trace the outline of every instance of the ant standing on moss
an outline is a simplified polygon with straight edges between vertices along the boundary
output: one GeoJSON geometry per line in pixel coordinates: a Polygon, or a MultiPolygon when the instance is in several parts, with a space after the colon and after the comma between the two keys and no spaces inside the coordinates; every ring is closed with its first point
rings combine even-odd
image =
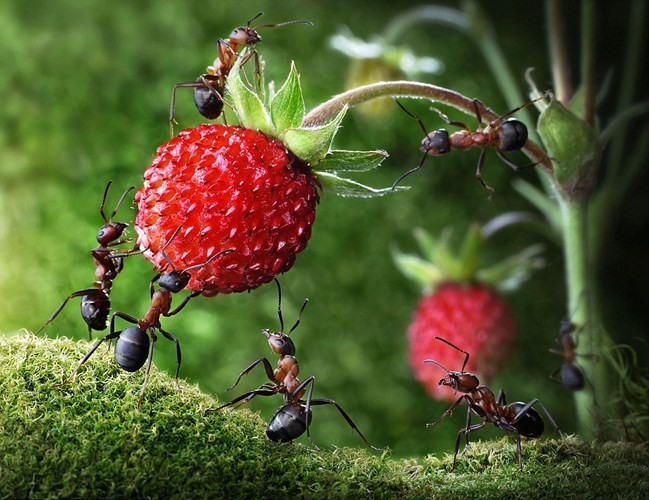
{"type": "Polygon", "coordinates": [[[173,85],[169,116],[171,137],[173,137],[173,126],[175,122],[175,96],[177,88],[194,88],[194,102],[200,114],[208,119],[217,119],[222,113],[225,101],[223,99],[227,78],[239,55],[239,47],[248,47],[252,50],[244,56],[241,65],[245,64],[251,57],[255,56],[255,75],[259,81],[260,76],[259,58],[254,46],[262,40],[257,30],[261,28],[274,27],[280,27],[293,24],[305,24],[312,25],[311,21],[297,20],[280,23],[259,25],[255,27],[249,26],[252,22],[262,16],[263,11],[247,21],[246,25],[234,29],[226,39],[217,39],[217,46],[218,54],[212,65],[208,66],[206,73],[199,76],[195,82],[183,82],[173,85]]]}
{"type": "Polygon", "coordinates": [[[95,288],[89,288],[71,293],[36,332],[38,334],[57,317],[69,300],[75,297],[81,297],[81,314],[88,327],[89,340],[92,338],[92,330],[102,331],[106,329],[111,306],[110,297],[113,282],[123,268],[123,258],[140,252],[139,250],[135,250],[118,253],[112,247],[123,244],[128,241],[119,239],[129,224],[112,221],[127,194],[136,187],[130,186],[121,196],[110,217],[106,217],[104,210],[107,194],[113,181],[109,181],[105,189],[99,211],[105,223],[99,230],[97,236],[98,246],[91,251],[95,267],[96,280],[93,284],[95,288]]]}
{"type": "Polygon", "coordinates": [[[103,342],[108,340],[117,339],[115,346],[115,358],[119,366],[126,371],[135,372],[147,363],[144,380],[138,400],[138,408],[140,408],[148,381],[152,363],[154,345],[157,339],[156,330],[176,344],[177,358],[177,367],[175,376],[177,384],[181,362],[181,350],[178,338],[161,327],[160,318],[173,316],[179,313],[191,299],[201,294],[201,291],[192,291],[175,309],[171,311],[172,294],[178,293],[186,287],[192,277],[189,271],[206,265],[213,260],[234,250],[228,249],[213,255],[204,263],[188,267],[180,271],[173,269],[171,262],[164,252],[166,248],[180,230],[180,226],[172,236],[161,251],[172,267],[171,271],[157,274],[150,282],[149,286],[151,301],[151,305],[140,320],[125,313],[117,311],[112,315],[110,325],[110,333],[97,342],[80,362],[76,368],[67,380],[71,380],[103,342]],[[116,317],[135,325],[120,331],[115,331],[115,321],[116,317]],[[155,288],[156,281],[160,286],[155,288]]]}
{"type": "Polygon", "coordinates": [[[290,335],[299,325],[303,311],[308,303],[308,298],[304,301],[296,322],[285,335],[284,324],[281,308],[281,289],[279,281],[275,279],[278,291],[278,314],[280,325],[280,332],[271,332],[267,329],[262,330],[272,351],[281,356],[274,371],[269,360],[263,356],[256,360],[240,373],[236,381],[228,390],[233,389],[241,379],[261,363],[270,382],[262,384],[259,388],[242,394],[233,400],[214,409],[208,409],[207,412],[215,412],[231,406],[237,407],[251,400],[256,396],[272,396],[276,394],[283,394],[285,403],[271,419],[266,432],[269,439],[276,442],[290,442],[306,432],[310,440],[309,427],[312,419],[311,406],[334,405],[349,425],[363,440],[371,448],[377,450],[364,436],[353,421],[338,403],[330,399],[316,399],[312,398],[315,376],[310,376],[302,382],[298,381],[299,365],[295,356],[296,348],[290,335]]]}
{"type": "MultiPolygon", "coordinates": [[[[535,166],[536,162],[519,167],[505,156],[505,152],[521,150],[526,144],[528,137],[528,130],[524,123],[510,116],[544,97],[542,96],[528,102],[489,122],[487,127],[472,131],[467,125],[462,122],[450,120],[446,115],[436,108],[431,108],[448,124],[463,129],[450,134],[444,129],[435,130],[429,133],[420,118],[410,112],[397,100],[396,102],[402,110],[417,121],[425,136],[421,143],[421,151],[424,153],[419,164],[399,177],[393,184],[393,189],[406,177],[421,168],[428,156],[434,157],[448,154],[452,149],[465,150],[475,147],[481,148],[476,171],[476,177],[482,186],[492,194],[495,190],[482,178],[482,170],[487,147],[493,148],[498,156],[504,163],[515,171],[535,166]]],[[[480,126],[483,122],[480,107],[485,108],[479,100],[473,99],[473,105],[476,117],[480,126]]]]}
{"type": "Polygon", "coordinates": [[[544,422],[541,416],[532,406],[539,404],[558,433],[562,434],[555,421],[540,401],[536,398],[527,403],[517,402],[507,404],[504,389],[500,390],[497,398],[491,390],[485,386],[481,385],[477,376],[464,370],[469,359],[469,354],[448,341],[440,337],[434,338],[465,354],[465,359],[460,371],[450,371],[438,362],[428,359],[424,361],[431,363],[446,371],[446,376],[439,381],[439,385],[445,385],[463,394],[434,422],[426,425],[430,427],[442,422],[447,416],[452,415],[456,408],[465,400],[468,404],[466,425],[458,433],[455,445],[452,469],[455,468],[461,437],[464,433],[467,448],[469,444],[469,433],[478,431],[490,423],[507,432],[511,432],[516,435],[519,466],[522,470],[521,436],[533,438],[540,437],[544,431],[544,422]],[[483,422],[476,424],[471,423],[472,413],[482,418],[483,422]]]}

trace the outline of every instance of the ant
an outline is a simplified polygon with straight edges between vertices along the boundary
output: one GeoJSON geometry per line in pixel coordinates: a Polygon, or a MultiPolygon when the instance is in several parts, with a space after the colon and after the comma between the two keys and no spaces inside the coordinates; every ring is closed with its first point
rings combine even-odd
{"type": "MultiPolygon", "coordinates": [[[[189,271],[206,265],[216,258],[234,250],[231,249],[224,250],[213,255],[204,263],[188,267],[180,271],[174,269],[163,248],[162,253],[172,267],[171,271],[157,274],[150,282],[149,286],[151,301],[150,307],[140,319],[119,311],[112,314],[110,325],[110,333],[97,342],[80,362],[74,371],[67,380],[71,380],[103,342],[117,339],[115,346],[115,359],[120,367],[129,372],[134,372],[138,370],[146,363],[147,365],[144,380],[138,400],[138,408],[140,408],[148,381],[152,363],[154,345],[157,339],[155,331],[159,331],[162,335],[176,344],[177,360],[177,367],[175,376],[177,385],[181,361],[181,350],[178,338],[162,328],[160,321],[161,316],[170,317],[179,313],[187,304],[190,300],[202,293],[202,291],[194,291],[186,297],[175,309],[171,311],[172,294],[177,293],[184,289],[192,278],[189,271]],[[115,321],[116,317],[135,325],[120,331],[115,331],[115,321]],[[156,281],[160,287],[155,288],[156,281]]],[[[179,227],[165,246],[169,245],[181,227],[179,227]]]]}
{"type": "Polygon", "coordinates": [[[467,448],[469,444],[469,433],[478,431],[490,423],[507,432],[511,432],[516,435],[519,466],[522,470],[521,436],[533,438],[540,437],[544,431],[544,422],[540,414],[533,408],[534,404],[539,404],[556,430],[561,433],[556,423],[542,403],[536,398],[527,403],[517,402],[507,404],[504,389],[500,390],[497,398],[491,390],[485,386],[481,385],[477,376],[464,370],[469,359],[469,353],[440,337],[434,338],[465,354],[465,359],[460,371],[450,371],[438,362],[430,359],[424,361],[435,365],[446,371],[446,376],[440,380],[438,384],[448,386],[457,392],[464,393],[434,422],[426,425],[430,427],[442,422],[449,415],[465,400],[468,404],[466,426],[459,431],[456,439],[452,469],[455,468],[461,437],[464,433],[467,448]],[[471,423],[472,412],[484,420],[476,425],[471,423]]]}
{"type": "MultiPolygon", "coordinates": [[[[435,130],[429,133],[421,119],[407,110],[398,100],[396,102],[402,110],[417,121],[425,136],[421,143],[422,158],[418,165],[405,173],[397,179],[393,185],[393,190],[401,180],[421,168],[428,156],[434,157],[448,154],[452,149],[467,150],[473,147],[481,148],[475,176],[485,190],[489,191],[490,195],[495,191],[482,177],[482,169],[487,147],[493,148],[500,159],[508,166],[515,171],[535,166],[537,162],[521,166],[515,164],[505,156],[504,152],[517,151],[524,147],[528,138],[528,130],[525,124],[510,116],[544,97],[542,96],[526,103],[489,122],[487,127],[472,131],[467,125],[462,122],[450,120],[446,115],[436,108],[431,108],[448,124],[463,129],[450,134],[444,129],[435,130]]],[[[474,111],[480,127],[483,122],[480,107],[484,107],[479,100],[473,99],[474,111]]]]}
{"type": "Polygon", "coordinates": [[[120,239],[128,224],[112,221],[127,194],[136,187],[130,186],[121,196],[109,218],[104,211],[107,194],[113,181],[109,181],[105,189],[99,211],[105,223],[99,230],[97,236],[98,246],[90,252],[93,258],[95,268],[95,276],[97,280],[93,283],[94,287],[77,291],[70,294],[51,315],[45,323],[36,333],[40,333],[48,324],[52,323],[65,306],[69,300],[75,297],[81,297],[81,314],[88,327],[89,340],[92,338],[92,330],[102,331],[106,329],[111,306],[110,299],[110,294],[113,282],[123,268],[123,257],[141,252],[136,250],[117,253],[111,248],[129,241],[120,239]]]}
{"type": "Polygon", "coordinates": [[[233,389],[241,379],[261,363],[270,382],[264,383],[257,389],[244,393],[231,401],[207,412],[215,412],[227,407],[233,406],[237,407],[251,400],[256,396],[272,396],[276,394],[283,394],[285,405],[280,408],[272,418],[266,430],[267,437],[274,442],[290,442],[306,432],[310,440],[309,427],[312,419],[311,406],[334,405],[352,429],[356,431],[370,448],[377,450],[364,436],[350,417],[337,402],[331,399],[316,399],[312,398],[315,376],[310,376],[302,382],[298,381],[299,365],[295,356],[296,348],[290,335],[299,325],[303,311],[308,303],[308,298],[304,301],[296,322],[287,333],[284,333],[284,324],[281,308],[281,288],[279,281],[275,279],[278,291],[278,314],[280,325],[280,332],[272,332],[268,329],[263,329],[262,333],[267,339],[271,350],[280,357],[274,371],[269,360],[263,356],[256,360],[240,373],[236,381],[227,391],[233,389]],[[303,398],[306,392],[306,399],[303,398]]]}
{"type": "Polygon", "coordinates": [[[581,369],[575,361],[577,356],[576,349],[577,345],[573,334],[577,329],[577,325],[569,321],[562,321],[559,332],[560,333],[558,341],[563,349],[562,351],[550,349],[550,352],[563,356],[566,362],[550,375],[550,378],[562,384],[567,388],[571,390],[576,391],[583,389],[585,382],[585,378],[581,369]]]}
{"type": "Polygon", "coordinates": [[[183,87],[194,88],[194,101],[197,109],[202,116],[208,119],[217,119],[222,113],[225,101],[223,99],[227,78],[240,55],[239,50],[240,46],[250,48],[249,52],[243,56],[241,65],[245,64],[251,57],[255,56],[255,74],[259,80],[259,56],[254,48],[262,39],[257,30],[261,28],[278,27],[294,24],[305,24],[312,25],[312,22],[304,20],[297,20],[280,23],[259,25],[251,28],[251,23],[263,15],[262,11],[255,16],[248,20],[246,25],[235,28],[226,39],[218,38],[217,43],[217,56],[212,65],[208,66],[205,74],[200,75],[195,82],[183,82],[175,84],[173,88],[170,107],[170,131],[173,138],[173,126],[175,122],[175,98],[176,90],[183,87]]]}

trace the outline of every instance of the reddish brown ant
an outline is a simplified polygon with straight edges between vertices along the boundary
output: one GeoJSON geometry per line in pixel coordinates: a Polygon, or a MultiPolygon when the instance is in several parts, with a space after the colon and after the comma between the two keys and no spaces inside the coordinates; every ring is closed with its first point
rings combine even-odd
{"type": "Polygon", "coordinates": [[[281,308],[281,288],[279,282],[275,279],[278,291],[278,314],[280,325],[280,332],[272,332],[267,329],[262,330],[272,351],[281,356],[274,371],[269,360],[263,356],[256,360],[240,373],[236,381],[228,390],[232,389],[251,371],[261,363],[270,382],[262,384],[259,388],[245,393],[229,402],[206,412],[215,412],[230,406],[238,407],[257,396],[272,396],[278,394],[283,395],[285,403],[272,418],[267,428],[266,433],[269,439],[276,442],[290,442],[306,432],[310,440],[309,429],[312,417],[311,406],[334,405],[349,425],[364,441],[371,448],[376,449],[364,436],[350,417],[336,401],[329,399],[316,399],[312,398],[315,376],[310,376],[302,382],[298,381],[299,365],[295,356],[296,350],[295,345],[290,335],[299,325],[303,311],[308,303],[308,298],[304,301],[296,322],[285,335],[284,324],[281,308]],[[306,395],[306,399],[302,399],[306,395]]]}
{"type": "Polygon", "coordinates": [[[490,423],[507,432],[511,432],[516,435],[519,466],[522,468],[521,436],[533,438],[540,437],[544,431],[544,423],[542,417],[532,406],[539,404],[556,430],[561,433],[556,423],[542,403],[536,398],[527,403],[517,402],[507,404],[504,389],[500,390],[497,398],[491,390],[485,386],[481,385],[477,376],[464,370],[469,359],[469,354],[443,338],[434,337],[466,355],[461,371],[450,371],[438,362],[428,359],[424,362],[432,363],[446,371],[447,375],[439,381],[439,385],[449,386],[457,392],[464,393],[435,422],[427,424],[428,427],[441,423],[447,416],[451,415],[462,402],[466,401],[468,405],[466,425],[458,433],[455,445],[452,469],[455,468],[461,437],[464,433],[467,448],[469,444],[469,433],[478,431],[490,423]],[[482,418],[483,422],[476,424],[471,423],[472,413],[482,418]]]}
{"type": "Polygon", "coordinates": [[[570,390],[577,391],[583,389],[585,382],[585,378],[583,372],[576,362],[577,353],[576,352],[577,345],[573,335],[577,330],[577,325],[569,321],[562,321],[559,332],[560,333],[558,341],[562,347],[562,351],[550,349],[550,352],[563,356],[565,361],[561,366],[550,375],[550,378],[560,383],[570,390]]]}
{"type": "Polygon", "coordinates": [[[309,21],[303,20],[296,20],[280,23],[259,25],[251,28],[251,23],[263,15],[262,11],[255,16],[248,20],[246,25],[235,28],[226,39],[218,38],[217,43],[217,56],[212,65],[208,66],[205,74],[200,75],[195,82],[183,82],[175,84],[173,88],[170,107],[170,131],[173,138],[173,126],[175,122],[175,96],[177,88],[194,88],[194,102],[200,114],[208,119],[217,119],[222,113],[225,101],[223,99],[227,78],[240,54],[238,50],[242,47],[247,47],[251,50],[244,55],[241,64],[245,64],[251,57],[255,56],[255,71],[256,79],[260,78],[259,56],[254,48],[262,39],[257,30],[261,28],[278,27],[294,24],[313,24],[309,21]]]}
{"type": "MultiPolygon", "coordinates": [[[[149,308],[140,319],[119,311],[113,313],[110,324],[110,333],[98,341],[80,362],[68,379],[71,380],[103,342],[117,339],[115,346],[115,359],[120,367],[130,373],[139,370],[146,362],[147,366],[143,383],[138,400],[138,408],[140,408],[148,381],[152,363],[154,345],[157,339],[156,330],[176,344],[177,360],[177,367],[175,376],[177,384],[181,362],[181,350],[178,338],[161,327],[160,318],[173,316],[179,313],[191,299],[201,294],[201,291],[192,291],[175,309],[171,310],[172,295],[179,292],[185,288],[191,279],[189,271],[206,265],[216,258],[234,250],[228,249],[213,255],[204,263],[188,267],[180,271],[174,269],[171,260],[167,259],[173,270],[157,274],[150,282],[149,286],[151,301],[149,308]],[[116,317],[135,325],[120,331],[115,331],[115,321],[116,317]],[[156,281],[160,287],[155,288],[156,281]]],[[[165,247],[172,241],[180,228],[179,227],[167,243],[165,247]]],[[[163,247],[161,251],[166,258],[163,247]]]]}
{"type": "MultiPolygon", "coordinates": [[[[528,130],[524,123],[510,116],[544,97],[543,96],[526,103],[489,122],[487,127],[472,131],[467,125],[462,122],[450,120],[446,115],[436,108],[431,108],[448,124],[463,129],[450,134],[444,129],[435,130],[429,133],[421,119],[409,111],[397,100],[399,107],[417,121],[425,136],[421,143],[421,151],[424,153],[419,164],[399,177],[393,185],[393,189],[406,177],[422,167],[428,156],[436,157],[448,154],[452,149],[465,150],[475,147],[481,148],[476,171],[476,177],[482,186],[492,194],[495,190],[482,178],[482,170],[485,156],[488,147],[493,148],[498,156],[504,163],[515,171],[519,171],[537,165],[532,163],[521,166],[515,164],[505,156],[504,152],[517,151],[524,147],[528,138],[528,130]]],[[[473,102],[474,111],[480,128],[483,122],[480,108],[484,106],[475,98],[473,102]]]]}
{"type": "Polygon", "coordinates": [[[94,287],[74,292],[68,296],[37,331],[39,333],[58,316],[69,300],[75,297],[81,297],[81,314],[88,327],[89,338],[92,339],[92,330],[102,331],[106,329],[111,306],[110,295],[113,282],[123,268],[123,257],[141,252],[136,250],[118,253],[113,247],[124,243],[129,240],[120,240],[128,224],[112,221],[127,194],[136,187],[131,186],[123,193],[110,216],[106,217],[104,210],[107,194],[113,181],[109,181],[105,189],[99,211],[105,223],[99,230],[97,236],[98,246],[90,252],[94,260],[96,281],[93,283],[94,287]]]}

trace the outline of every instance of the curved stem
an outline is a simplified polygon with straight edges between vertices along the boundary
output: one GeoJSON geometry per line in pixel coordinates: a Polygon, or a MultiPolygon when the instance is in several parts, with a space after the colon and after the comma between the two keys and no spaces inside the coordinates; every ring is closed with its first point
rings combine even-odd
{"type": "MultiPolygon", "coordinates": [[[[310,111],[304,119],[302,126],[307,127],[316,127],[327,123],[345,107],[352,107],[377,98],[388,98],[407,97],[428,99],[448,105],[475,117],[474,100],[455,91],[430,84],[408,81],[390,81],[370,84],[352,89],[334,97],[310,111]]],[[[540,146],[529,139],[527,144],[522,150],[528,157],[550,175],[552,171],[551,161],[540,146]]],[[[480,113],[485,124],[497,119],[501,116],[489,108],[479,103],[480,113]]]]}

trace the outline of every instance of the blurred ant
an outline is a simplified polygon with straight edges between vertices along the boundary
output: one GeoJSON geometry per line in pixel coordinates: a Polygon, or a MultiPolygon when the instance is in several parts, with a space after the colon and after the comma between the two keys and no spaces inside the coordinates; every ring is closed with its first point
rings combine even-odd
{"type": "Polygon", "coordinates": [[[262,16],[263,11],[247,21],[247,25],[235,28],[226,39],[217,39],[217,56],[212,65],[208,66],[205,74],[200,75],[195,82],[183,82],[175,84],[173,88],[170,107],[170,131],[173,138],[173,126],[175,122],[175,95],[177,89],[183,87],[194,88],[194,102],[200,114],[208,119],[217,119],[222,113],[225,101],[223,99],[227,78],[239,55],[239,47],[249,47],[250,51],[244,55],[241,63],[242,67],[251,57],[255,56],[255,73],[259,87],[260,70],[259,57],[254,47],[262,40],[256,29],[271,27],[280,27],[293,24],[307,24],[312,25],[311,21],[297,20],[280,23],[259,25],[255,27],[249,26],[252,22],[262,16]]]}
{"type": "Polygon", "coordinates": [[[464,393],[435,422],[427,424],[427,428],[442,422],[448,416],[465,400],[468,404],[466,426],[459,431],[456,439],[452,469],[455,468],[461,437],[464,433],[467,448],[469,444],[469,433],[478,431],[490,423],[507,432],[511,432],[516,435],[519,466],[522,470],[521,436],[533,438],[540,437],[544,431],[544,422],[540,414],[533,408],[534,404],[539,404],[556,430],[561,433],[556,423],[542,403],[536,398],[527,403],[517,402],[507,404],[504,389],[500,390],[497,399],[491,390],[485,386],[481,385],[477,376],[464,370],[469,359],[469,354],[443,338],[435,337],[436,339],[465,354],[465,359],[460,371],[450,371],[438,362],[430,359],[424,360],[441,368],[447,372],[446,376],[439,381],[439,385],[449,386],[457,392],[464,393]],[[481,423],[471,424],[472,413],[483,419],[481,423]]]}
{"type": "Polygon", "coordinates": [[[207,412],[215,412],[230,406],[238,407],[257,396],[271,396],[282,393],[286,404],[280,408],[272,418],[267,428],[266,433],[269,439],[275,442],[290,442],[306,432],[310,440],[309,427],[312,419],[311,406],[334,405],[352,429],[356,431],[370,448],[379,450],[372,446],[349,416],[338,403],[330,399],[316,399],[312,398],[315,376],[310,376],[302,382],[298,381],[299,365],[295,357],[296,349],[290,335],[299,325],[303,311],[308,303],[308,298],[304,301],[296,322],[285,335],[284,324],[281,308],[281,289],[279,281],[275,279],[278,291],[278,314],[280,325],[280,332],[272,332],[266,328],[262,330],[272,351],[281,356],[274,371],[269,360],[263,356],[256,360],[240,373],[236,381],[228,390],[233,389],[241,379],[261,363],[270,382],[264,383],[257,389],[244,393],[231,401],[207,412]],[[306,392],[306,400],[302,398],[306,392]]]}
{"type": "Polygon", "coordinates": [[[561,366],[550,375],[551,379],[562,384],[567,388],[571,390],[576,391],[583,389],[585,382],[585,378],[583,372],[575,360],[577,356],[576,349],[577,345],[573,334],[577,329],[577,325],[569,321],[562,321],[559,332],[560,333],[558,341],[563,349],[562,351],[551,349],[549,352],[563,356],[565,361],[561,366]]]}
{"type": "Polygon", "coordinates": [[[113,181],[109,181],[105,189],[99,211],[105,223],[99,230],[97,236],[98,246],[90,252],[94,260],[96,280],[93,284],[95,288],[90,288],[74,292],[68,296],[52,314],[42,327],[37,330],[36,334],[40,333],[48,324],[52,323],[65,306],[69,300],[75,297],[81,297],[81,314],[88,327],[89,340],[92,338],[92,330],[102,331],[106,329],[111,306],[110,299],[110,294],[113,282],[123,268],[123,258],[130,255],[142,253],[138,250],[126,251],[118,254],[112,247],[123,244],[128,241],[120,239],[128,224],[112,220],[128,193],[133,190],[134,186],[129,187],[121,196],[109,218],[105,216],[104,208],[108,192],[113,181]]]}
{"type": "MultiPolygon", "coordinates": [[[[157,274],[150,282],[149,286],[151,301],[150,307],[140,319],[119,311],[112,314],[110,325],[110,333],[97,342],[80,362],[74,371],[67,380],[71,380],[103,342],[117,339],[115,347],[115,359],[120,367],[129,372],[135,372],[147,363],[144,380],[138,400],[138,408],[140,408],[148,381],[152,363],[154,345],[157,339],[156,330],[176,344],[177,358],[177,367],[175,376],[177,385],[181,361],[181,350],[178,338],[162,328],[160,321],[161,316],[170,317],[179,313],[187,304],[190,300],[202,293],[202,291],[193,291],[173,310],[171,310],[172,294],[177,293],[184,289],[192,278],[189,271],[206,265],[216,258],[234,250],[231,249],[224,250],[212,256],[204,263],[191,266],[180,271],[173,269],[173,265],[164,252],[165,247],[161,251],[172,267],[171,271],[157,274]],[[135,325],[120,331],[115,331],[115,317],[117,317],[135,325]],[[160,287],[155,288],[156,281],[160,287]]],[[[165,246],[169,245],[181,227],[179,227],[165,246]]]]}
{"type": "Polygon", "coordinates": [[[476,177],[480,183],[491,195],[495,190],[482,178],[482,169],[487,147],[493,148],[498,156],[504,163],[515,171],[535,166],[537,162],[521,166],[515,164],[505,156],[504,152],[521,150],[526,144],[528,137],[528,130],[524,123],[510,116],[544,97],[542,96],[528,102],[489,122],[486,128],[481,128],[482,118],[480,107],[484,107],[479,100],[473,99],[473,105],[479,128],[473,132],[467,125],[462,122],[450,120],[446,115],[436,108],[431,108],[448,124],[463,129],[450,134],[444,129],[435,130],[429,133],[421,119],[407,110],[398,100],[396,102],[402,110],[417,121],[425,136],[421,143],[421,150],[424,154],[419,164],[398,178],[393,185],[393,189],[406,177],[421,168],[428,156],[436,157],[448,154],[452,149],[467,150],[473,147],[481,148],[476,171],[476,177]]]}

